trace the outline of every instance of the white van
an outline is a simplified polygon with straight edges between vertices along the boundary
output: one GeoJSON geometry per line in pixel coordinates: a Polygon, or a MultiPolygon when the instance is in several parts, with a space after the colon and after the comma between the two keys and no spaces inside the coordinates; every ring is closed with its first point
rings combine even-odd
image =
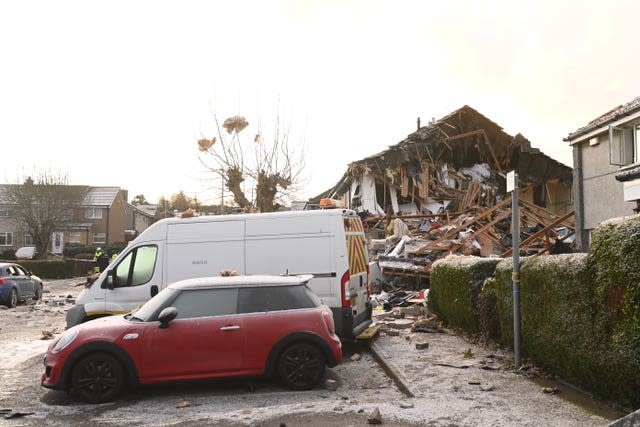
{"type": "Polygon", "coordinates": [[[360,218],[354,211],[342,209],[193,217],[164,219],[150,226],[125,248],[93,284],[80,294],[74,307],[67,313],[67,327],[101,316],[128,312],[149,299],[171,283],[188,278],[218,276],[222,270],[232,270],[240,274],[314,275],[309,286],[333,312],[338,335],[345,338],[355,337],[371,323],[371,306],[368,291],[368,262],[365,236],[360,218]]]}

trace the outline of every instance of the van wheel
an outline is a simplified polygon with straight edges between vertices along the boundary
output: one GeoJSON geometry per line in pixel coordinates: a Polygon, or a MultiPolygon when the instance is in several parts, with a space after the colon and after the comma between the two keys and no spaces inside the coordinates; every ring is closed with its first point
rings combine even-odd
{"type": "Polygon", "coordinates": [[[280,356],[278,363],[278,372],[281,379],[288,388],[295,390],[309,390],[319,382],[324,373],[325,367],[325,360],[322,353],[316,346],[305,343],[296,343],[286,348],[280,356]]]}
{"type": "Polygon", "coordinates": [[[115,358],[108,354],[103,352],[91,354],[78,362],[73,370],[71,381],[72,390],[83,400],[90,403],[103,403],[114,399],[120,392],[124,385],[125,379],[123,370],[121,365],[115,358]]]}
{"type": "Polygon", "coordinates": [[[12,308],[16,307],[18,303],[18,296],[16,288],[12,288],[10,292],[9,297],[6,303],[6,307],[12,308]]]}
{"type": "Polygon", "coordinates": [[[43,293],[43,288],[42,284],[38,284],[37,286],[36,284],[36,289],[35,294],[33,299],[36,301],[40,301],[42,299],[43,293]]]}

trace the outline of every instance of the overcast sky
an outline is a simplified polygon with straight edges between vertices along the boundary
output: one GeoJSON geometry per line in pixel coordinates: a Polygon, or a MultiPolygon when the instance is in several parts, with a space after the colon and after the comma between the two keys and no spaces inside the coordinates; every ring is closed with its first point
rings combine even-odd
{"type": "Polygon", "coordinates": [[[468,104],[512,134],[521,133],[548,155],[571,166],[571,150],[562,139],[597,116],[640,95],[640,62],[636,44],[640,2],[634,1],[370,1],[92,1],[51,1],[5,0],[0,3],[0,129],[4,182],[16,182],[39,168],[63,172],[72,184],[118,186],[129,190],[130,199],[141,192],[152,202],[181,190],[204,201],[219,201],[220,178],[206,172],[198,160],[197,139],[213,137],[213,112],[221,118],[244,114],[255,132],[259,123],[265,135],[272,129],[277,107],[290,124],[291,143],[306,149],[307,183],[298,198],[312,197],[335,184],[350,162],[380,152],[415,130],[417,116],[424,124],[468,104]]]}

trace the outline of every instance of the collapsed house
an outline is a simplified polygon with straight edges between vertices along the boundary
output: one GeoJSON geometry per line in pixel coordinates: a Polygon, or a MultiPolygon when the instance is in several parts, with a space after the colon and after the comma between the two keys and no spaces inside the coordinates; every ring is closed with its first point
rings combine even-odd
{"type": "MultiPolygon", "coordinates": [[[[310,202],[329,199],[355,210],[365,217],[374,237],[383,222],[381,218],[389,207],[409,224],[413,238],[409,241],[403,240],[404,247],[391,252],[396,256],[388,257],[393,248],[386,247],[379,256],[380,266],[384,273],[427,275],[434,260],[449,254],[489,256],[509,256],[511,243],[510,224],[511,207],[506,188],[506,172],[517,171],[520,180],[519,193],[521,211],[522,253],[526,255],[552,252],[563,242],[571,239],[575,228],[571,195],[572,169],[545,155],[520,134],[511,137],[502,128],[469,106],[465,106],[440,119],[421,127],[418,120],[418,129],[404,140],[382,152],[352,163],[337,184],[310,202]]],[[[371,247],[375,249],[380,242],[373,238],[371,247]]]]}

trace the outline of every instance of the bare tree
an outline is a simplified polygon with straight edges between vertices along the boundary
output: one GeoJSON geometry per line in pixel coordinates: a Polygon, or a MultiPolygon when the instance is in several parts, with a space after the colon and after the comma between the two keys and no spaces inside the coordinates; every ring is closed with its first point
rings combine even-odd
{"type": "Polygon", "coordinates": [[[131,203],[133,205],[147,204],[150,202],[148,202],[143,194],[139,194],[135,196],[131,203]]]}
{"type": "Polygon", "coordinates": [[[74,212],[81,203],[87,191],[87,186],[67,186],[67,177],[61,174],[57,175],[49,172],[42,172],[35,180],[29,176],[22,185],[11,185],[7,186],[5,197],[12,210],[13,215],[25,228],[32,235],[39,257],[43,259],[46,255],[53,232],[57,230],[67,221],[72,220],[74,212]]]}
{"type": "Polygon", "coordinates": [[[304,166],[304,150],[301,143],[295,150],[289,143],[289,129],[281,129],[280,116],[277,117],[273,136],[270,143],[265,140],[260,131],[254,132],[250,138],[241,138],[240,133],[250,125],[244,116],[236,116],[228,118],[221,124],[226,134],[222,131],[218,118],[214,115],[217,135],[210,139],[202,138],[198,142],[201,163],[211,171],[222,176],[224,183],[229,191],[233,194],[235,202],[242,208],[247,209],[255,207],[261,212],[271,212],[276,210],[286,199],[290,199],[300,183],[304,166]],[[251,196],[247,197],[250,191],[251,196]]]}

